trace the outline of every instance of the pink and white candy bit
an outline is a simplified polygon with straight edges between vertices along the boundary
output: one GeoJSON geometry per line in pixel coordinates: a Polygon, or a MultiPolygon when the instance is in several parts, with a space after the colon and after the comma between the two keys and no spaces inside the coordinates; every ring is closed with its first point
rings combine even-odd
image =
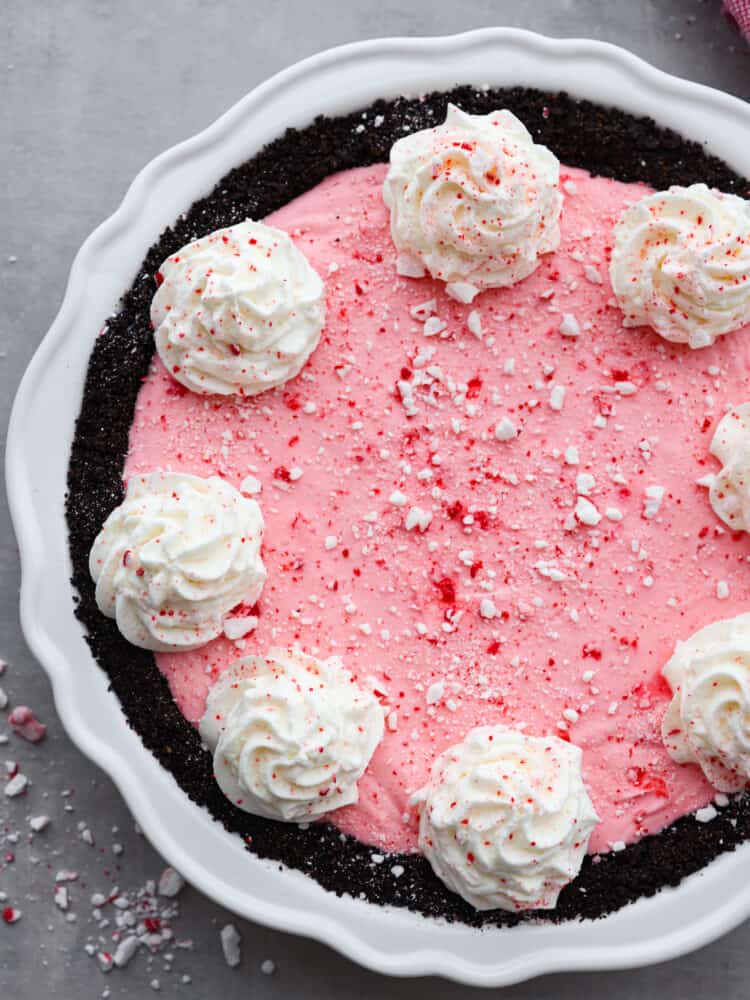
{"type": "Polygon", "coordinates": [[[46,726],[37,719],[31,710],[26,706],[17,706],[9,715],[8,720],[14,732],[33,744],[42,740],[46,734],[46,726]]]}

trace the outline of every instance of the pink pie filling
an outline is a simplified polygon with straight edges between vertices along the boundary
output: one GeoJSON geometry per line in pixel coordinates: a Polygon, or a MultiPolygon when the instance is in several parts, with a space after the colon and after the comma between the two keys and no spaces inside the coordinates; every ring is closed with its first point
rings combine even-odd
{"type": "Polygon", "coordinates": [[[585,779],[601,821],[590,842],[592,852],[636,839],[709,802],[713,792],[696,766],[676,766],[663,748],[659,728],[670,694],[659,673],[677,641],[710,622],[748,610],[750,539],[723,529],[696,480],[717,467],[707,452],[712,433],[726,406],[746,401],[750,337],[741,331],[700,352],[670,345],[645,329],[624,330],[606,274],[613,226],[623,206],[647,190],[565,169],[561,248],[516,287],[484,293],[468,306],[449,299],[438,281],[398,278],[381,191],[384,165],[335,175],[267,220],[289,231],[327,283],[328,319],[321,343],[297,380],[252,400],[202,397],[183,390],[156,360],[138,398],[125,476],[162,466],[241,484],[249,474],[261,481],[268,580],[258,606],[258,628],[238,643],[222,638],[195,652],[156,657],[186,718],[199,720],[211,681],[240,655],[296,644],[321,657],[337,653],[362,683],[374,678],[390,723],[360,786],[360,802],[330,815],[338,827],[377,847],[408,851],[416,846],[416,821],[407,799],[425,780],[434,757],[477,725],[502,723],[569,738],[583,749],[585,779]],[[579,483],[602,518],[598,525],[569,527],[579,483]],[[444,329],[432,337],[409,310],[433,298],[444,329]],[[396,385],[428,372],[429,384],[414,387],[410,417],[396,385]],[[646,518],[645,490],[654,485],[665,490],[659,511],[646,518]],[[432,515],[425,531],[404,524],[412,506],[432,515]],[[498,440],[493,431],[505,415],[517,429],[516,439],[498,440]],[[558,329],[566,313],[576,319],[581,335],[567,338],[558,329]]]}

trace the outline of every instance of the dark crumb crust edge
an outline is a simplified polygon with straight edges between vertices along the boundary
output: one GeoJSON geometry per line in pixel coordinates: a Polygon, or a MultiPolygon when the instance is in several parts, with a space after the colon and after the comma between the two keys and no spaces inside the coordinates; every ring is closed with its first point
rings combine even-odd
{"type": "Polygon", "coordinates": [[[240,835],[254,854],[307,873],[328,890],[480,927],[508,926],[539,917],[556,922],[579,918],[597,918],[679,881],[750,836],[750,795],[734,800],[705,825],[689,816],[619,852],[585,860],[579,876],[561,894],[555,911],[517,914],[494,911],[480,914],[443,886],[422,856],[388,854],[380,864],[372,861],[378,850],[342,834],[330,824],[314,824],[304,829],[251,816],[232,807],[213,780],[211,755],[202,748],[197,730],[182,717],[151,653],[131,646],[98,610],[88,567],[88,552],[105,518],[123,499],[122,475],[136,399],[155,350],[149,316],[155,273],[163,260],[191,240],[248,218],[262,218],[337,171],[387,160],[390,145],[403,134],[442,122],[449,99],[470,113],[486,113],[497,107],[508,107],[526,124],[536,141],[548,145],[563,163],[625,181],[643,180],[657,189],[703,181],[724,191],[746,195],[749,183],[697,144],[658,126],[651,120],[556,93],[517,88],[497,90],[458,86],[449,93],[435,93],[419,99],[380,100],[365,110],[334,118],[319,117],[306,129],[292,129],[224,177],[208,196],[196,202],[150,249],[117,314],[109,318],[92,351],[69,463],[66,511],[78,619],[84,624],[92,654],[107,675],[129,722],[149,750],[195,803],[204,807],[229,830],[240,835]],[[394,864],[404,870],[396,877],[394,864]]]}

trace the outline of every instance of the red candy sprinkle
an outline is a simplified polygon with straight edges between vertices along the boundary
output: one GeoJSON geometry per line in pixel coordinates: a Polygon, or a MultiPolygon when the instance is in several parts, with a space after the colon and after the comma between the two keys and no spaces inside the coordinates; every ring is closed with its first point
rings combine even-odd
{"type": "Polygon", "coordinates": [[[466,399],[472,399],[477,398],[481,390],[483,384],[482,379],[477,376],[476,375],[468,380],[467,385],[466,399]]]}
{"type": "Polygon", "coordinates": [[[456,594],[454,582],[448,577],[445,577],[435,582],[435,585],[440,593],[440,599],[443,603],[450,604],[455,604],[456,598],[456,594]]]}

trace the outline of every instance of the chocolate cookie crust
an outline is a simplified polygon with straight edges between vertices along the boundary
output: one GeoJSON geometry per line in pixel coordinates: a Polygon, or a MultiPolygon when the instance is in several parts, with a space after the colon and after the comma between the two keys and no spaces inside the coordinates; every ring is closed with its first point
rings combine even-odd
{"type": "Polygon", "coordinates": [[[70,458],[66,513],[77,603],[74,611],[84,626],[93,655],[104,670],[132,728],[193,801],[207,808],[226,828],[239,834],[255,854],[306,872],[327,889],[477,926],[507,926],[539,917],[556,922],[578,918],[596,918],[680,880],[750,836],[750,796],[735,799],[710,822],[701,824],[691,815],[621,851],[586,859],[578,878],[562,892],[555,911],[519,915],[502,912],[477,913],[459,897],[447,891],[421,855],[393,854],[376,864],[377,850],[340,833],[332,824],[313,824],[307,829],[257,818],[232,807],[213,779],[211,755],[202,748],[197,730],[182,717],[150,652],[131,646],[98,610],[88,567],[89,550],[105,518],[123,499],[122,476],[137,395],[155,351],[149,315],[156,271],[163,260],[191,240],[250,218],[263,218],[339,170],[386,161],[391,144],[405,133],[441,123],[449,100],[475,115],[506,106],[522,120],[537,141],[549,146],[563,163],[623,181],[643,181],[658,189],[700,182],[747,197],[750,184],[698,144],[656,125],[653,121],[568,96],[521,88],[479,90],[461,85],[448,93],[435,93],[419,99],[380,100],[367,109],[336,118],[320,117],[303,130],[291,129],[245,163],[230,171],[208,196],[196,202],[151,247],[133,283],[93,346],[70,458]]]}

